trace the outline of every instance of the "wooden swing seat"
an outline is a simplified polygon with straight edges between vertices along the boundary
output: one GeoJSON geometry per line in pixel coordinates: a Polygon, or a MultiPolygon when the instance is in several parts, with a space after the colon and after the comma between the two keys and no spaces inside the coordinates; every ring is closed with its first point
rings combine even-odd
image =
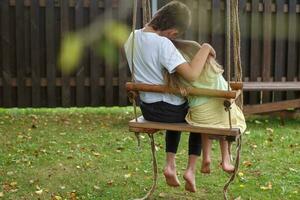
{"type": "MultiPolygon", "coordinates": [[[[143,116],[141,116],[136,119],[129,121],[129,131],[139,133],[148,133],[153,134],[159,131],[163,130],[167,130],[185,132],[192,132],[202,134],[208,134],[210,138],[215,139],[225,139],[234,140],[240,133],[239,128],[221,128],[193,126],[186,123],[166,123],[149,121],[145,120],[143,116]]],[[[190,87],[186,89],[189,95],[198,95],[213,96],[219,98],[224,98],[228,102],[228,106],[241,94],[241,90],[243,86],[241,82],[229,84],[236,90],[228,91],[208,89],[202,89],[190,87]]],[[[163,85],[154,85],[139,83],[127,82],[126,87],[127,91],[133,91],[137,92],[141,91],[148,92],[171,93],[179,93],[178,90],[171,89],[163,85]]],[[[135,98],[137,94],[135,94],[133,98],[135,98]]]]}
{"type": "Polygon", "coordinates": [[[185,132],[191,132],[204,134],[208,134],[210,138],[220,139],[224,139],[228,137],[234,138],[240,134],[240,132],[238,128],[226,129],[228,128],[216,128],[210,127],[212,128],[201,127],[189,125],[188,123],[166,123],[149,121],[145,120],[143,116],[137,117],[137,121],[134,119],[130,121],[129,122],[129,131],[133,132],[146,133],[154,134],[154,133],[158,132],[156,131],[167,130],[185,132]]]}

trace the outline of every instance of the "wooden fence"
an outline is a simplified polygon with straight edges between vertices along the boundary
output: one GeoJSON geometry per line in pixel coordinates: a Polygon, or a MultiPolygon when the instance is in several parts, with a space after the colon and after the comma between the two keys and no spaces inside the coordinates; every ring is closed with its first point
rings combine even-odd
{"type": "MultiPolygon", "coordinates": [[[[0,107],[44,107],[99,106],[128,105],[127,95],[123,85],[130,78],[126,61],[119,56],[116,66],[110,66],[105,59],[101,59],[91,50],[86,50],[84,58],[78,67],[76,72],[70,75],[63,75],[57,65],[57,60],[61,38],[66,32],[77,30],[88,25],[99,15],[103,14],[107,10],[111,10],[105,17],[123,21],[130,25],[129,16],[122,16],[122,8],[119,8],[119,1],[128,1],[128,4],[132,4],[132,0],[0,0],[0,72],[0,107]]],[[[242,36],[242,43],[241,47],[244,81],[300,81],[300,0],[240,0],[240,20],[242,36]]],[[[224,0],[185,0],[184,2],[193,10],[193,24],[184,38],[211,43],[217,51],[218,61],[223,64],[225,60],[224,52],[225,46],[225,8],[224,0]]],[[[288,92],[247,92],[245,96],[245,102],[251,104],[297,98],[300,94],[290,91],[288,92]]],[[[162,7],[167,1],[160,0],[158,5],[162,7]]],[[[141,27],[141,17],[139,17],[138,23],[141,27]]],[[[139,16],[142,16],[139,8],[139,16]]]]}

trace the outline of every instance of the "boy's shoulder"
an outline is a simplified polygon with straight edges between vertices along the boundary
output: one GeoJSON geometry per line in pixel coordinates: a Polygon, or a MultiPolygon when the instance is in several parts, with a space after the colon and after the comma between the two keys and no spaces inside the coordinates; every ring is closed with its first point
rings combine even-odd
{"type": "Polygon", "coordinates": [[[134,32],[138,35],[144,36],[145,37],[150,40],[155,41],[157,41],[161,43],[172,43],[171,40],[166,37],[158,35],[157,33],[151,32],[145,32],[141,29],[137,30],[134,32]]]}

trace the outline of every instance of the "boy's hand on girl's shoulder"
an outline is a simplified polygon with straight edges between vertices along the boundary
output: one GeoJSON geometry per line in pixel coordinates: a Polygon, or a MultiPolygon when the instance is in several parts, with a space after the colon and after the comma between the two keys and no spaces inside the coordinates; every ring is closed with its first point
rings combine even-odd
{"type": "Polygon", "coordinates": [[[203,43],[201,46],[202,49],[204,47],[209,49],[210,51],[210,55],[214,58],[216,58],[216,53],[214,49],[211,45],[207,43],[203,43]]]}

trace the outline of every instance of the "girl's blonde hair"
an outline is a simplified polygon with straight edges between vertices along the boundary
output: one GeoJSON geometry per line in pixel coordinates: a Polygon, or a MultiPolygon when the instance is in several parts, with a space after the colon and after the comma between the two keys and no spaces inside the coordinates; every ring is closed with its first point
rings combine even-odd
{"type": "MultiPolygon", "coordinates": [[[[185,89],[187,86],[191,86],[191,84],[185,81],[179,76],[177,72],[171,74],[166,71],[164,73],[164,77],[165,83],[169,88],[174,89],[181,91],[181,92],[184,97],[186,93],[185,89]]],[[[175,41],[173,41],[174,44],[186,60],[188,62],[190,62],[201,47],[198,43],[190,43],[190,44],[192,48],[188,48],[184,46],[179,42],[175,41]]],[[[210,77],[208,76],[201,76],[205,72],[207,68],[211,68],[216,74],[224,73],[223,72],[222,66],[213,58],[211,57],[207,59],[207,60],[204,67],[203,66],[203,70],[199,78],[199,81],[204,82],[211,82],[210,77]]]]}

